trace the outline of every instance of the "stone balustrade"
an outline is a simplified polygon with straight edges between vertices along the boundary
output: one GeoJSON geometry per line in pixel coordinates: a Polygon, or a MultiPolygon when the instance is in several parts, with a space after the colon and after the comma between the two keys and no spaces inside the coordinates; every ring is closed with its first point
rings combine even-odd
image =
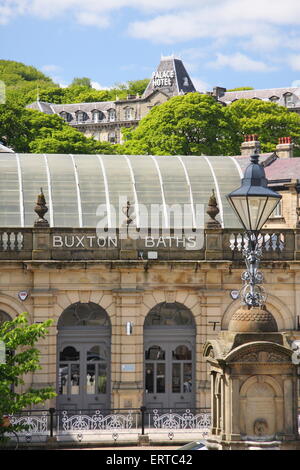
{"type": "MultiPolygon", "coordinates": [[[[235,261],[243,260],[242,253],[248,242],[243,232],[235,229],[206,229],[201,232],[193,233],[186,235],[172,231],[167,232],[160,230],[154,234],[149,232],[145,233],[133,232],[129,234],[131,238],[127,238],[127,233],[123,231],[108,232],[103,236],[98,236],[95,229],[85,229],[36,227],[34,228],[18,228],[0,229],[0,259],[5,260],[118,260],[144,260],[148,261],[163,260],[179,260],[210,261],[224,260],[235,261]]],[[[263,251],[262,261],[287,261],[300,259],[300,230],[266,230],[261,232],[258,242],[263,251]]]]}

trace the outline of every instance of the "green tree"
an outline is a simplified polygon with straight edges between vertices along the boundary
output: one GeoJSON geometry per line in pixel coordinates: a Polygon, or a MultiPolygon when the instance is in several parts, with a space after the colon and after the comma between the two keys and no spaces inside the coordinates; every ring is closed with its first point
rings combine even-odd
{"type": "Polygon", "coordinates": [[[275,103],[252,99],[242,99],[234,102],[229,106],[225,108],[225,114],[235,120],[237,126],[239,130],[236,137],[239,144],[243,141],[243,135],[250,134],[257,134],[260,140],[262,152],[270,152],[274,150],[278,142],[279,137],[284,137],[291,136],[295,145],[295,156],[299,155],[300,141],[300,117],[297,113],[289,111],[288,109],[275,103]]]}
{"type": "Polygon", "coordinates": [[[62,130],[53,130],[49,131],[49,128],[42,128],[40,131],[39,136],[32,141],[29,145],[30,152],[35,153],[53,153],[64,154],[68,153],[81,154],[114,154],[116,150],[113,145],[107,142],[103,143],[95,140],[95,139],[86,137],[80,132],[74,129],[69,126],[65,126],[62,130]]]}
{"type": "Polygon", "coordinates": [[[178,155],[197,155],[206,154],[210,155],[237,154],[236,135],[238,130],[235,122],[229,115],[224,114],[224,107],[215,101],[213,97],[196,93],[190,93],[185,95],[174,97],[161,105],[153,108],[140,122],[136,129],[123,130],[124,144],[119,147],[119,151],[131,154],[178,155]]]}
{"type": "Polygon", "coordinates": [[[92,87],[90,78],[86,77],[80,77],[82,78],[77,77],[75,78],[74,78],[71,84],[71,86],[83,86],[89,88],[91,88],[92,87]]]}
{"type": "Polygon", "coordinates": [[[93,153],[114,154],[117,148],[107,142],[103,143],[98,141],[93,138],[88,138],[82,133],[68,125],[62,118],[57,115],[50,115],[34,110],[26,109],[16,106],[0,105],[0,141],[17,152],[46,153],[75,153],[88,154],[93,153]]]}
{"type": "MultiPolygon", "coordinates": [[[[0,423],[3,423],[3,416],[17,413],[32,405],[37,405],[45,402],[45,400],[55,397],[56,395],[53,389],[49,387],[39,388],[40,389],[29,388],[26,390],[24,386],[26,374],[34,372],[41,368],[40,363],[40,353],[36,344],[41,339],[45,338],[48,332],[47,329],[51,324],[51,320],[38,324],[29,324],[26,313],[17,316],[14,320],[4,322],[0,324],[0,340],[4,342],[7,351],[5,364],[0,364],[0,423]]],[[[0,441],[3,440],[3,432],[9,430],[0,426],[0,441]]]]}
{"type": "Polygon", "coordinates": [[[238,91],[243,91],[252,90],[255,88],[248,86],[243,86],[245,87],[240,87],[229,89],[227,89],[227,92],[238,91]]]}

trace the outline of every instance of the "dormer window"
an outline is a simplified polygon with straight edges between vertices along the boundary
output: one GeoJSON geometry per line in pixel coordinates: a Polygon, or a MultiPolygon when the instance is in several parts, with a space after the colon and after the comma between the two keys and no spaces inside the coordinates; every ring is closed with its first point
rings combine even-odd
{"type": "Polygon", "coordinates": [[[63,120],[64,119],[65,122],[70,122],[72,118],[71,114],[65,111],[62,111],[60,114],[60,116],[63,120]]]}
{"type": "Polygon", "coordinates": [[[278,102],[279,101],[279,97],[277,96],[272,96],[268,99],[272,102],[278,102]]]}
{"type": "Polygon", "coordinates": [[[125,110],[124,116],[125,120],[130,120],[134,119],[134,109],[129,107],[126,107],[125,110]]]}
{"type": "Polygon", "coordinates": [[[110,121],[111,122],[116,120],[116,111],[113,109],[109,109],[108,112],[108,121],[110,121]]]}
{"type": "Polygon", "coordinates": [[[292,93],[287,93],[284,95],[285,99],[285,105],[288,107],[293,107],[295,106],[294,102],[293,95],[292,93]]]}
{"type": "Polygon", "coordinates": [[[104,114],[100,111],[98,110],[94,110],[92,114],[93,118],[93,122],[96,123],[97,123],[103,120],[104,118],[104,114]]]}
{"type": "Polygon", "coordinates": [[[82,123],[86,120],[87,116],[85,112],[81,111],[77,111],[76,115],[76,119],[77,123],[82,123]]]}

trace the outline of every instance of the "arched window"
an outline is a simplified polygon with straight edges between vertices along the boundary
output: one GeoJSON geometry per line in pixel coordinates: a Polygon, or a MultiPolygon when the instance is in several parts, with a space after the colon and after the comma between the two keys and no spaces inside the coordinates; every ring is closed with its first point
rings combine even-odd
{"type": "Polygon", "coordinates": [[[180,303],[176,302],[172,303],[162,302],[151,309],[147,316],[145,320],[145,326],[194,326],[194,320],[193,316],[191,312],[187,307],[180,303]]]}
{"type": "Polygon", "coordinates": [[[109,318],[106,312],[103,308],[96,304],[91,302],[85,303],[78,302],[71,305],[65,309],[59,319],[58,324],[58,329],[62,328],[75,327],[81,327],[85,326],[89,327],[110,326],[109,318]]]}
{"type": "Polygon", "coordinates": [[[108,112],[108,121],[112,121],[111,122],[116,120],[116,113],[115,109],[109,109],[108,112]]]}
{"type": "Polygon", "coordinates": [[[133,120],[134,118],[134,109],[130,107],[126,107],[124,111],[124,116],[125,120],[133,120]]]}
{"type": "Polygon", "coordinates": [[[294,107],[295,105],[294,101],[294,97],[292,93],[285,93],[284,98],[285,102],[285,106],[290,107],[294,107]]]}
{"type": "Polygon", "coordinates": [[[71,114],[65,111],[63,111],[60,113],[60,117],[63,119],[65,120],[63,121],[69,122],[73,119],[72,118],[71,114]]]}
{"type": "Polygon", "coordinates": [[[144,324],[144,402],[146,407],[176,408],[189,409],[195,406],[195,340],[196,328],[192,312],[184,305],[178,302],[162,302],[151,309],[146,318],[144,324]]]}
{"type": "Polygon", "coordinates": [[[58,392],[57,401],[57,409],[95,409],[95,405],[101,409],[108,408],[110,401],[110,329],[110,320],[105,310],[97,304],[92,302],[84,303],[78,302],[71,305],[64,310],[58,321],[58,349],[57,388],[58,392]]]}
{"type": "Polygon", "coordinates": [[[272,102],[278,102],[279,101],[279,97],[274,95],[275,96],[272,96],[268,99],[272,102]]]}

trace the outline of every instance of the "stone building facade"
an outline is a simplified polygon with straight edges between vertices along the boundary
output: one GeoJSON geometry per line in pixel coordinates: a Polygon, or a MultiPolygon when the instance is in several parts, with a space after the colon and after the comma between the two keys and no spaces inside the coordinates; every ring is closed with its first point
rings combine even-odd
{"type": "MultiPolygon", "coordinates": [[[[3,195],[0,205],[0,314],[3,321],[27,310],[31,323],[53,318],[48,336],[40,344],[42,370],[28,376],[26,386],[54,386],[58,398],[47,404],[61,409],[138,408],[142,405],[154,408],[206,408],[210,406],[210,386],[206,361],[203,357],[203,347],[206,342],[215,338],[221,328],[226,330],[233,314],[241,305],[236,293],[241,288],[241,274],[245,268],[241,252],[245,243],[240,227],[226,199],[226,194],[238,186],[243,171],[241,162],[231,157],[193,157],[26,155],[2,152],[0,156],[0,188],[3,195]],[[192,222],[186,231],[179,234],[174,223],[168,221],[168,207],[175,203],[186,206],[192,222]],[[142,231],[141,206],[149,207],[154,203],[159,203],[163,218],[154,232],[142,231]],[[120,208],[126,222],[115,230],[112,207],[121,195],[135,207],[135,217],[126,205],[120,208]],[[45,217],[49,223],[37,223],[33,208],[42,185],[49,211],[45,217]],[[106,204],[108,233],[100,236],[96,229],[95,208],[98,204],[106,204]],[[205,210],[213,188],[215,193],[219,212],[213,229],[205,210]],[[201,233],[199,245],[192,238],[201,233]]],[[[300,231],[295,225],[263,230],[264,257],[262,264],[268,296],[267,307],[276,321],[279,331],[286,332],[291,341],[300,338],[299,304],[300,300],[300,231]]]]}
{"type": "Polygon", "coordinates": [[[163,103],[172,97],[178,95],[196,91],[194,86],[181,60],[172,56],[162,57],[156,71],[152,73],[152,76],[146,89],[142,96],[138,96],[128,95],[126,100],[120,100],[116,98],[116,101],[90,103],[56,104],[37,101],[27,106],[30,109],[35,109],[48,114],[57,114],[63,118],[68,124],[82,132],[88,137],[93,137],[97,140],[113,143],[122,143],[122,128],[137,126],[140,120],[147,115],[151,108],[163,103]]]}

